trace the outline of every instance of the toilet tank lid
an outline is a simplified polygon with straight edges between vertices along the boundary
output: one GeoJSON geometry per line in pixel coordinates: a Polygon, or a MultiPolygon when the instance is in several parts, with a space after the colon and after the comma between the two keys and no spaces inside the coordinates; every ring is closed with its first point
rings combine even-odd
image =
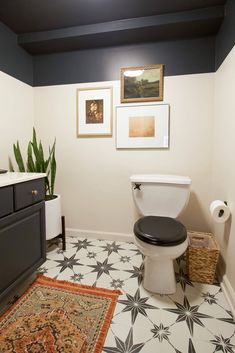
{"type": "Polygon", "coordinates": [[[136,175],[132,175],[130,178],[131,182],[150,182],[155,183],[153,182],[159,183],[163,183],[182,184],[191,184],[191,179],[187,176],[172,175],[154,174],[138,174],[136,175]]]}

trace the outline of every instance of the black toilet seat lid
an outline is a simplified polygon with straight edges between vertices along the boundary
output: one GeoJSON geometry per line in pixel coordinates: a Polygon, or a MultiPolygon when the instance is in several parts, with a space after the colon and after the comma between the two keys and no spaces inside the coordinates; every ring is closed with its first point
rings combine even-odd
{"type": "Polygon", "coordinates": [[[145,242],[153,245],[164,246],[171,246],[178,245],[182,243],[186,240],[187,236],[187,232],[185,226],[181,223],[173,218],[167,217],[150,216],[146,216],[141,218],[135,223],[134,228],[134,233],[136,237],[145,242]]]}

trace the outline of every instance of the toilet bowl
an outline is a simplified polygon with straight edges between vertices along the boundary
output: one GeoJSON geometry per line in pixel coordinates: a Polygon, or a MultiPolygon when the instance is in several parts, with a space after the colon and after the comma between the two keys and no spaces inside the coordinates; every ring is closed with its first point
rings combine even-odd
{"type": "Polygon", "coordinates": [[[135,242],[140,251],[145,255],[145,268],[143,282],[145,289],[151,292],[162,294],[173,294],[176,290],[176,282],[173,263],[173,260],[180,256],[184,253],[188,246],[187,231],[183,224],[176,219],[184,210],[188,202],[190,191],[191,180],[187,177],[171,175],[132,175],[131,180],[134,200],[137,207],[142,216],[134,225],[135,242]]]}

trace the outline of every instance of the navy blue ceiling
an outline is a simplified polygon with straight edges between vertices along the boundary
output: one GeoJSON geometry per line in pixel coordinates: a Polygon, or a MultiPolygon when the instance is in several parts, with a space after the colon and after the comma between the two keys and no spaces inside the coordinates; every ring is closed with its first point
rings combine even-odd
{"type": "Polygon", "coordinates": [[[224,17],[224,5],[227,0],[97,0],[42,0],[38,1],[26,0],[1,0],[0,13],[0,20],[18,35],[18,44],[30,53],[34,55],[110,46],[183,38],[203,37],[216,35],[224,17]]]}

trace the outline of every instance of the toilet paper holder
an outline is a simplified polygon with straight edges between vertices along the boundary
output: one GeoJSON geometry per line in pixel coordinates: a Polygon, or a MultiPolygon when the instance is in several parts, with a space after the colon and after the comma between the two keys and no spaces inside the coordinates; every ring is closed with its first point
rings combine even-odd
{"type": "MultiPolygon", "coordinates": [[[[224,212],[224,210],[220,210],[218,216],[221,217],[223,216],[224,212]]],[[[224,201],[224,203],[227,207],[228,204],[227,201],[224,201]]]]}
{"type": "Polygon", "coordinates": [[[215,200],[211,202],[210,207],[210,211],[212,218],[215,222],[221,223],[225,223],[229,218],[231,213],[229,208],[228,206],[228,202],[226,201],[219,200],[215,200]]]}

